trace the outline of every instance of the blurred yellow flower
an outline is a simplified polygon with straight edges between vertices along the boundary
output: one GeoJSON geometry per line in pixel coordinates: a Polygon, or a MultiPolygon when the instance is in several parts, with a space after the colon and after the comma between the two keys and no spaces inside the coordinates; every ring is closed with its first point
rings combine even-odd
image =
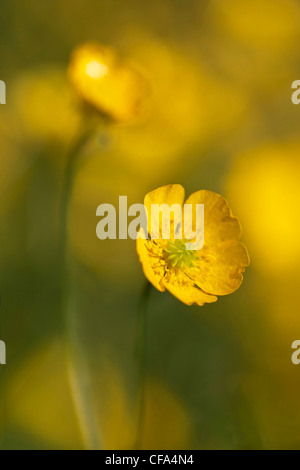
{"type": "Polygon", "coordinates": [[[21,361],[19,366],[12,371],[1,399],[5,397],[9,414],[9,426],[24,429],[29,435],[36,436],[44,448],[53,447],[73,449],[84,448],[84,443],[74,405],[68,376],[65,346],[60,339],[56,338],[49,342],[41,344],[21,361]]]}
{"type": "MultiPolygon", "coordinates": [[[[67,347],[60,338],[53,338],[49,342],[43,343],[26,355],[9,376],[5,386],[1,388],[0,398],[10,412],[7,418],[6,425],[12,429],[24,430],[30,435],[34,437],[42,448],[75,449],[91,448],[85,442],[81,427],[81,417],[76,414],[73,385],[70,381],[70,365],[67,352],[67,347]]],[[[110,350],[102,345],[98,349],[101,353],[101,361],[97,362],[97,367],[90,370],[91,394],[91,405],[94,411],[97,430],[101,448],[106,449],[131,449],[136,437],[136,408],[134,399],[123,376],[120,366],[109,358],[110,350]]],[[[165,383],[151,376],[147,380],[147,391],[145,405],[145,418],[141,439],[142,449],[172,449],[188,448],[192,432],[192,424],[184,401],[165,383]]]]}
{"type": "Polygon", "coordinates": [[[157,174],[163,180],[169,173],[170,165],[186,165],[186,156],[199,159],[203,158],[198,149],[215,144],[217,135],[220,140],[231,135],[249,114],[252,104],[248,99],[246,89],[232,83],[210,69],[202,57],[194,56],[191,50],[183,49],[171,41],[160,38],[147,31],[129,31],[127,32],[128,54],[133,57],[141,67],[143,75],[150,84],[151,96],[145,105],[147,110],[134,126],[119,126],[114,128],[114,144],[119,159],[128,161],[150,186],[159,185],[157,174]],[[146,163],[151,159],[151,165],[146,163]]]}
{"type": "Polygon", "coordinates": [[[221,2],[217,0],[212,0],[210,7],[213,13],[213,19],[220,31],[234,38],[240,43],[260,51],[274,52],[277,54],[287,53],[289,48],[296,48],[299,35],[299,26],[300,11],[298,2],[294,0],[242,0],[227,0],[227,2],[221,2]]]}
{"type": "MultiPolygon", "coordinates": [[[[210,0],[207,10],[207,21],[209,29],[205,45],[208,54],[212,59],[215,69],[219,71],[220,76],[225,76],[232,84],[244,90],[247,95],[252,106],[256,106],[258,96],[264,96],[263,101],[276,95],[282,88],[290,76],[297,76],[298,48],[300,37],[299,21],[300,17],[300,3],[296,0],[229,0],[225,1],[210,0]]],[[[258,99],[258,108],[261,112],[261,99],[258,99]]],[[[201,8],[199,14],[203,17],[203,12],[201,8]]],[[[198,34],[201,41],[201,29],[198,34]]]]}
{"type": "Polygon", "coordinates": [[[57,66],[49,65],[48,65],[24,71],[16,80],[12,85],[12,119],[11,127],[14,131],[16,136],[20,137],[27,141],[32,141],[36,144],[42,142],[67,142],[72,139],[77,135],[80,122],[80,116],[72,100],[72,96],[68,82],[65,76],[65,70],[57,66]]]}
{"type": "Polygon", "coordinates": [[[121,62],[112,49],[100,45],[96,43],[87,43],[78,47],[73,53],[69,67],[69,77],[78,95],[85,105],[90,106],[102,114],[118,122],[126,122],[138,114],[140,104],[146,93],[146,83],[139,73],[133,69],[130,65],[121,62]]]}
{"type": "Polygon", "coordinates": [[[299,267],[300,257],[299,232],[300,228],[299,217],[295,216],[299,211],[300,190],[299,186],[300,168],[299,157],[300,147],[298,142],[268,142],[243,154],[237,156],[227,183],[227,193],[234,206],[238,211],[242,223],[247,233],[247,245],[255,255],[255,267],[273,277],[282,277],[283,272],[290,273],[299,267]]]}
{"type": "MultiPolygon", "coordinates": [[[[104,359],[100,367],[93,374],[93,387],[95,399],[95,412],[103,448],[108,450],[119,449],[132,449],[136,440],[137,422],[137,404],[135,400],[135,396],[131,394],[120,366],[108,356],[110,350],[100,346],[104,359]]],[[[150,374],[146,379],[145,409],[140,438],[142,449],[173,449],[188,448],[193,430],[191,419],[182,398],[168,385],[150,374]]]]}
{"type": "MultiPolygon", "coordinates": [[[[137,239],[137,251],[146,277],[161,293],[167,289],[176,297],[187,305],[197,304],[201,306],[207,303],[215,302],[218,295],[226,295],[236,291],[242,282],[244,269],[249,263],[247,248],[239,241],[241,234],[241,228],[237,219],[233,217],[231,211],[223,197],[211,191],[203,190],[194,193],[186,200],[185,204],[190,204],[194,207],[198,204],[204,204],[204,246],[199,250],[186,250],[185,239],[174,239],[171,233],[169,241],[160,237],[156,239],[137,239]]],[[[170,207],[174,204],[184,205],[185,190],[181,185],[176,184],[161,187],[147,194],[144,201],[148,214],[151,213],[151,204],[166,204],[170,207]]],[[[150,233],[149,226],[151,221],[148,216],[148,232],[150,233]]]]}

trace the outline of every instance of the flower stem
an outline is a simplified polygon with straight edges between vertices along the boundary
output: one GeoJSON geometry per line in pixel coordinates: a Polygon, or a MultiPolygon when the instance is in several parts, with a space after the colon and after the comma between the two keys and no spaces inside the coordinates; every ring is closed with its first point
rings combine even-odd
{"type": "Polygon", "coordinates": [[[139,363],[138,382],[138,419],[135,449],[138,450],[142,448],[143,436],[143,431],[145,419],[146,391],[147,358],[147,305],[152,286],[148,281],[147,282],[141,295],[139,305],[136,351],[139,363]]]}
{"type": "Polygon", "coordinates": [[[60,213],[60,249],[62,308],[62,312],[65,332],[66,336],[68,369],[72,394],[77,415],[85,446],[90,449],[97,449],[100,447],[97,426],[91,403],[92,399],[90,391],[89,376],[85,359],[85,351],[81,344],[77,326],[74,318],[76,309],[71,295],[69,265],[68,238],[68,214],[72,193],[74,180],[77,170],[79,157],[92,132],[88,129],[81,133],[69,153],[66,165],[62,190],[60,213]]]}

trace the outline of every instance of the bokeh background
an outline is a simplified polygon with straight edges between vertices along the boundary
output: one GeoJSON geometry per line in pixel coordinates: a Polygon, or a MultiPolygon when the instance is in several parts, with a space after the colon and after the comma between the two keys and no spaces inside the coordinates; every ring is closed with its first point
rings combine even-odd
{"type": "Polygon", "coordinates": [[[291,103],[291,83],[300,77],[300,2],[295,0],[153,0],[147,3],[136,0],[53,0],[49,2],[2,0],[0,22],[0,78],[7,84],[7,106],[0,106],[0,245],[1,337],[7,344],[7,366],[0,366],[0,449],[77,449],[97,447],[104,449],[133,449],[136,437],[138,370],[135,348],[138,303],[145,281],[132,240],[101,241],[96,238],[96,207],[103,202],[117,204],[119,195],[128,195],[129,204],[143,201],[145,193],[167,183],[181,183],[189,194],[198,189],[211,189],[224,195],[243,226],[243,241],[249,249],[251,262],[240,290],[212,305],[187,307],[167,293],[151,292],[148,311],[148,361],[145,411],[141,446],[150,449],[300,449],[300,368],[291,363],[291,343],[300,336],[299,276],[300,272],[299,214],[300,192],[300,108],[291,103]],[[59,240],[59,208],[68,149],[80,130],[82,115],[68,82],[67,71],[70,54],[80,43],[93,40],[112,47],[142,73],[152,89],[138,118],[125,125],[100,126],[83,150],[80,168],[76,176],[68,217],[69,271],[67,304],[78,349],[69,346],[62,309],[59,240]],[[88,405],[82,406],[79,390],[83,385],[88,405]]]}

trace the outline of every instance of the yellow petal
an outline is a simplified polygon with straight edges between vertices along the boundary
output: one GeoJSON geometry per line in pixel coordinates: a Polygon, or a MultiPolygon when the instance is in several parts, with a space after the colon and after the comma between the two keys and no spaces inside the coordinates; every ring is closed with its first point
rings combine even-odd
{"type": "MultiPolygon", "coordinates": [[[[158,189],[152,191],[146,195],[144,200],[144,204],[147,210],[148,220],[148,232],[153,235],[153,238],[161,238],[163,231],[168,228],[166,223],[162,220],[160,224],[156,219],[152,221],[151,216],[151,205],[158,204],[158,205],[167,204],[170,208],[175,204],[182,206],[184,201],[185,194],[185,190],[180,184],[176,184],[159,187],[158,189]]],[[[174,215],[175,214],[171,213],[171,228],[170,226],[170,221],[168,225],[171,229],[171,234],[174,221],[174,215]]]]}
{"type": "Polygon", "coordinates": [[[202,307],[206,303],[212,303],[217,301],[217,297],[206,293],[194,286],[192,281],[190,285],[181,285],[175,282],[167,282],[164,278],[163,283],[168,291],[185,304],[189,305],[196,304],[202,307]]]}
{"type": "Polygon", "coordinates": [[[204,204],[204,244],[207,245],[215,244],[227,240],[238,240],[241,235],[241,228],[238,219],[234,217],[225,199],[219,194],[206,190],[202,190],[194,193],[186,200],[185,204],[204,204]]]}
{"type": "MultiPolygon", "coordinates": [[[[143,271],[146,277],[152,285],[162,292],[165,291],[165,287],[161,283],[164,273],[164,267],[158,267],[154,269],[152,267],[155,262],[149,252],[147,248],[147,240],[141,238],[137,238],[136,246],[138,255],[143,268],[143,271]]],[[[138,234],[145,235],[142,228],[138,234]]]]}
{"type": "Polygon", "coordinates": [[[231,293],[238,289],[243,279],[244,268],[249,265],[249,256],[246,248],[240,241],[228,241],[212,246],[207,246],[198,252],[200,258],[197,263],[197,268],[192,268],[189,273],[197,285],[206,292],[216,295],[226,295],[231,293]]]}
{"type": "Polygon", "coordinates": [[[130,66],[120,61],[112,49],[102,46],[97,43],[88,43],[80,46],[73,52],[69,67],[69,77],[78,95],[84,103],[89,105],[101,113],[119,122],[126,122],[132,118],[137,114],[140,103],[146,95],[146,84],[138,72],[137,72],[130,66]]]}

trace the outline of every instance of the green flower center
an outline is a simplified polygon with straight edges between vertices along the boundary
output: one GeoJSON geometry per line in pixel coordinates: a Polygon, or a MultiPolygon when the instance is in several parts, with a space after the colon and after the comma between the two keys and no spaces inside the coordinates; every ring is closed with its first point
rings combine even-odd
{"type": "Polygon", "coordinates": [[[179,240],[175,240],[169,241],[167,247],[164,251],[164,257],[166,262],[169,267],[173,268],[177,267],[178,268],[186,268],[186,267],[190,268],[194,266],[194,262],[199,258],[197,255],[197,251],[191,250],[187,250],[186,247],[187,240],[179,240]]]}

